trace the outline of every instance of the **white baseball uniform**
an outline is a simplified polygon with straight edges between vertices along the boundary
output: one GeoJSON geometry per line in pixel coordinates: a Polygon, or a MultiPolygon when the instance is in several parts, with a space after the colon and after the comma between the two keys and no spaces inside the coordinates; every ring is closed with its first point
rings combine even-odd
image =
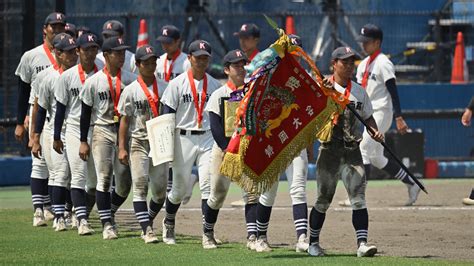
{"type": "MultiPolygon", "coordinates": [[[[150,183],[153,202],[163,202],[165,198],[167,185],[168,173],[168,164],[163,164],[156,166],[153,165],[149,156],[150,148],[146,126],[146,122],[154,117],[148,99],[138,81],[136,80],[125,88],[120,98],[118,109],[121,115],[128,117],[129,121],[129,130],[130,136],[129,151],[130,165],[132,180],[133,201],[146,201],[148,190],[148,181],[150,183]]],[[[167,84],[157,79],[158,91],[158,96],[161,97],[167,84]]],[[[147,88],[152,97],[155,95],[153,91],[153,84],[147,88]]]]}
{"type": "MultiPolygon", "coordinates": [[[[44,70],[51,66],[51,62],[48,57],[45,50],[44,43],[24,53],[16,70],[15,75],[20,77],[22,81],[31,85],[30,97],[28,103],[33,106],[34,102],[34,88],[38,86],[39,81],[35,82],[39,74],[44,70]]],[[[31,177],[39,179],[48,179],[49,173],[45,158],[50,156],[48,151],[46,151],[41,159],[39,159],[32,155],[32,168],[31,177]]],[[[51,144],[49,136],[50,126],[45,124],[43,131],[48,134],[42,134],[40,142],[43,147],[49,146],[51,144]],[[48,135],[48,138],[43,137],[48,135]]],[[[31,127],[31,120],[30,118],[29,135],[33,129],[31,127]]],[[[29,116],[31,117],[32,108],[29,109],[29,116]]]]}
{"type": "MultiPolygon", "coordinates": [[[[37,91],[38,105],[47,110],[50,118],[49,121],[49,127],[50,129],[54,128],[54,120],[56,109],[56,100],[54,94],[57,82],[61,74],[58,70],[54,70],[54,68],[49,68],[45,72],[46,76],[40,84],[37,91]]],[[[52,141],[48,146],[44,146],[42,150],[50,150],[50,162],[46,162],[50,165],[51,175],[53,178],[55,186],[68,187],[70,180],[70,173],[68,161],[66,155],[66,153],[60,154],[53,150],[52,141]]],[[[42,135],[50,133],[49,134],[48,138],[53,139],[53,129],[49,132],[42,132],[42,135]]],[[[61,131],[61,139],[65,141],[65,127],[61,131]]],[[[64,150],[66,151],[68,147],[64,146],[64,150]]]]}
{"type": "MultiPolygon", "coordinates": [[[[115,173],[116,181],[116,190],[117,194],[123,197],[128,195],[131,185],[130,168],[120,163],[117,156],[118,149],[117,144],[117,138],[118,130],[116,122],[114,119],[114,101],[109,86],[107,75],[101,70],[85,81],[83,90],[80,93],[80,98],[82,102],[92,107],[92,113],[91,122],[94,126],[92,137],[92,151],[97,177],[97,185],[96,189],[101,192],[108,192],[111,186],[113,173],[115,173]]],[[[122,69],[121,74],[121,92],[128,85],[136,79],[136,75],[122,69]]],[[[111,78],[113,90],[115,91],[118,75],[111,78]]]]}
{"type": "MultiPolygon", "coordinates": [[[[135,54],[127,50],[125,52],[125,60],[123,65],[122,66],[122,70],[137,74],[138,72],[138,68],[137,70],[136,65],[135,54]]],[[[105,65],[105,59],[102,51],[98,53],[96,57],[96,64],[98,60],[99,61],[103,64],[101,65],[105,65]]]]}
{"type": "MultiPolygon", "coordinates": [[[[71,187],[90,191],[86,188],[96,189],[97,181],[93,158],[86,162],[79,158],[80,136],[80,125],[81,107],[82,103],[79,97],[80,92],[83,90],[83,84],[80,77],[79,70],[79,65],[77,65],[65,71],[59,78],[55,92],[55,97],[57,101],[66,106],[65,121],[65,146],[67,146],[66,153],[68,159],[71,172],[71,187]]],[[[89,145],[91,145],[91,141],[93,128],[92,125],[89,130],[88,141],[89,145]]],[[[84,78],[87,80],[96,72],[84,73],[84,78]]]]}
{"type": "MultiPolygon", "coordinates": [[[[386,81],[395,78],[395,71],[393,63],[389,60],[385,54],[380,53],[369,66],[368,70],[369,72],[366,91],[372,103],[374,113],[372,113],[378,127],[379,132],[383,133],[387,132],[391,125],[393,118],[393,111],[392,98],[385,84],[386,81]]],[[[383,154],[383,146],[371,138],[365,129],[362,140],[360,147],[364,164],[371,164],[380,169],[384,167],[387,164],[388,160],[383,154]]],[[[357,69],[357,82],[361,84],[369,58],[367,56],[359,65],[357,69]]]]}
{"type": "MultiPolygon", "coordinates": [[[[198,125],[198,114],[194,103],[194,99],[188,77],[188,73],[184,72],[170,82],[162,97],[161,102],[170,107],[176,111],[176,124],[174,154],[173,169],[173,185],[168,197],[171,203],[175,204],[179,204],[186,192],[187,184],[186,179],[190,177],[193,164],[196,162],[198,169],[201,194],[201,199],[207,199],[210,191],[209,176],[209,165],[213,140],[210,129],[210,125],[208,113],[204,111],[206,107],[204,106],[201,128],[198,125]]],[[[207,89],[206,106],[211,94],[222,86],[217,80],[206,74],[207,78],[207,89]]],[[[200,81],[193,80],[197,91],[197,100],[200,107],[204,81],[204,79],[200,81]]]]}

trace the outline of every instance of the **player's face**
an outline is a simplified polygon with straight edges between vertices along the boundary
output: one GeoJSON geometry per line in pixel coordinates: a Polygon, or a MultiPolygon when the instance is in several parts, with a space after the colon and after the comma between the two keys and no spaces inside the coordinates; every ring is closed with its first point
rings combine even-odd
{"type": "Polygon", "coordinates": [[[354,71],[355,67],[355,59],[353,56],[345,59],[342,59],[334,60],[333,66],[335,74],[336,74],[340,77],[345,79],[349,79],[352,75],[354,71]]]}
{"type": "Polygon", "coordinates": [[[169,54],[174,54],[179,48],[179,44],[180,46],[181,39],[176,39],[178,40],[173,40],[172,42],[168,43],[162,42],[161,44],[162,48],[165,52],[169,54]]]}
{"type": "Polygon", "coordinates": [[[124,64],[125,58],[125,50],[120,50],[118,51],[110,51],[105,54],[105,58],[109,63],[111,65],[115,66],[120,67],[124,64]]]}
{"type": "Polygon", "coordinates": [[[225,72],[229,77],[235,85],[240,86],[244,84],[244,80],[246,73],[244,66],[245,66],[247,61],[243,60],[238,62],[230,64],[229,66],[224,69],[225,72]]]}
{"type": "Polygon", "coordinates": [[[140,75],[144,76],[145,77],[151,77],[153,76],[156,69],[156,64],[157,58],[153,56],[145,60],[141,61],[137,64],[137,67],[139,71],[140,75]]]}
{"type": "Polygon", "coordinates": [[[93,46],[92,47],[80,48],[77,49],[78,55],[80,60],[82,64],[92,64],[95,60],[96,56],[98,52],[98,48],[93,46]]]}
{"type": "Polygon", "coordinates": [[[65,32],[65,25],[58,23],[56,24],[50,24],[46,25],[43,29],[43,32],[46,38],[51,42],[53,42],[52,41],[56,35],[57,34],[64,32],[65,32]]]}
{"type": "Polygon", "coordinates": [[[191,55],[190,58],[191,67],[197,70],[204,71],[206,70],[209,64],[210,58],[210,57],[206,55],[194,56],[191,55]]]}
{"type": "Polygon", "coordinates": [[[380,48],[380,40],[368,40],[368,41],[361,43],[363,44],[363,48],[365,52],[369,55],[373,54],[374,52],[380,48]]]}
{"type": "Polygon", "coordinates": [[[257,49],[258,41],[259,43],[259,38],[257,38],[250,36],[242,36],[244,37],[239,37],[239,41],[240,47],[242,50],[242,51],[246,52],[246,53],[254,50],[257,49]]]}
{"type": "Polygon", "coordinates": [[[58,51],[56,54],[58,57],[60,63],[67,69],[75,65],[76,65],[78,57],[76,52],[75,49],[70,49],[72,50],[64,51],[58,51]]]}

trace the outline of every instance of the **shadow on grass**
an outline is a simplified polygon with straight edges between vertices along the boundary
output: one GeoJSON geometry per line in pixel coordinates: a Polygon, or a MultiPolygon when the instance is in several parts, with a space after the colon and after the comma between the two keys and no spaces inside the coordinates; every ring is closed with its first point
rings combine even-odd
{"type": "MultiPolygon", "coordinates": [[[[273,254],[263,257],[266,258],[285,258],[289,259],[298,258],[317,258],[311,256],[306,253],[296,253],[292,252],[294,253],[282,254],[273,254]]],[[[354,254],[327,254],[323,257],[320,258],[332,258],[332,257],[336,258],[336,257],[340,258],[344,257],[349,258],[354,258],[357,256],[354,254]]]]}

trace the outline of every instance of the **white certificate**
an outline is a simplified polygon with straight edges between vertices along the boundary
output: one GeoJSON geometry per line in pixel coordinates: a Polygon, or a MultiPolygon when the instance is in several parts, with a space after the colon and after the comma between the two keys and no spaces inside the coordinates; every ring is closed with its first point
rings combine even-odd
{"type": "Polygon", "coordinates": [[[153,166],[159,165],[163,163],[173,161],[174,151],[174,142],[175,120],[175,116],[174,112],[169,114],[164,114],[150,120],[146,121],[146,126],[148,134],[148,139],[150,146],[150,152],[149,157],[152,157],[153,166]]]}

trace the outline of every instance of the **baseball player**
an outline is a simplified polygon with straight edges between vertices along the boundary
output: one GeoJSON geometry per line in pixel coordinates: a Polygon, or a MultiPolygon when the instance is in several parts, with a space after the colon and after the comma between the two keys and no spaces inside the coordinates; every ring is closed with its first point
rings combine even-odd
{"type": "MultiPolygon", "coordinates": [[[[53,149],[58,153],[65,153],[68,160],[71,173],[71,196],[78,222],[78,235],[88,235],[94,232],[87,220],[86,194],[96,194],[95,188],[97,184],[95,169],[93,160],[84,161],[80,159],[79,155],[80,139],[80,125],[81,103],[79,96],[86,80],[101,69],[94,63],[99,47],[97,40],[97,36],[91,33],[84,33],[77,39],[77,53],[79,57],[79,64],[66,71],[60,76],[55,90],[56,104],[56,112],[55,116],[53,149]],[[66,118],[65,141],[67,148],[65,151],[61,133],[63,123],[66,118]]],[[[92,126],[89,131],[87,143],[91,144],[92,126]]]]}
{"type": "Polygon", "coordinates": [[[241,50],[245,52],[250,62],[259,52],[258,47],[260,40],[260,31],[259,27],[255,24],[251,23],[247,23],[242,25],[239,31],[234,33],[234,36],[238,36],[241,50]]]}
{"type": "MultiPolygon", "coordinates": [[[[390,128],[393,118],[395,118],[397,130],[401,134],[405,134],[409,128],[402,117],[393,63],[389,60],[385,54],[381,53],[381,46],[383,38],[383,33],[380,28],[372,24],[367,24],[361,30],[358,40],[363,43],[363,47],[368,56],[359,65],[357,69],[357,81],[366,91],[372,103],[374,112],[373,116],[380,130],[384,134],[390,128]]],[[[417,199],[420,189],[411,178],[393,159],[389,159],[384,156],[382,145],[371,138],[366,130],[363,137],[360,147],[367,176],[370,176],[370,164],[385,171],[392,176],[397,178],[407,185],[409,198],[405,205],[413,205],[417,199]]]]}
{"type": "MultiPolygon", "coordinates": [[[[31,87],[40,72],[52,65],[56,66],[56,60],[51,52],[53,49],[53,38],[57,33],[64,32],[65,20],[65,16],[61,13],[54,12],[48,15],[45,20],[43,28],[44,39],[44,43],[24,53],[14,74],[19,77],[19,91],[17,117],[17,124],[15,130],[15,137],[18,141],[22,141],[26,132],[29,122],[25,118],[27,114],[29,106],[34,104],[34,97],[30,93],[32,89],[31,87]]],[[[42,209],[45,204],[51,205],[48,193],[48,182],[49,172],[45,160],[32,156],[31,189],[34,212],[33,221],[33,226],[45,226],[45,211],[52,217],[49,211],[42,209]]],[[[30,108],[30,118],[34,108],[30,108]]],[[[46,126],[45,131],[50,129],[46,126]]],[[[29,130],[33,132],[30,125],[29,130]]]]}
{"type": "Polygon", "coordinates": [[[73,24],[68,22],[67,24],[66,22],[65,29],[65,33],[66,33],[75,38],[77,38],[77,33],[76,26],[73,24]]]}
{"type": "MultiPolygon", "coordinates": [[[[472,113],[474,109],[474,96],[473,96],[470,101],[469,105],[466,107],[465,111],[462,116],[461,121],[462,124],[467,127],[471,125],[472,113]]],[[[469,197],[463,199],[463,204],[468,205],[474,205],[474,188],[472,188],[471,192],[469,197]]]]}
{"type": "MultiPolygon", "coordinates": [[[[104,40],[105,40],[111,37],[122,37],[125,41],[124,34],[124,29],[123,24],[116,20],[109,20],[104,23],[103,28],[102,35],[104,40]]],[[[125,59],[123,64],[120,68],[124,70],[132,73],[136,73],[137,71],[135,64],[135,59],[133,53],[125,49],[125,59]]],[[[101,61],[105,64],[105,60],[104,56],[102,52],[97,55],[97,59],[101,61]]]]}
{"type": "Polygon", "coordinates": [[[223,114],[221,114],[222,97],[229,97],[231,92],[244,85],[244,80],[246,73],[244,66],[248,63],[248,59],[244,52],[237,49],[229,52],[223,57],[224,71],[228,78],[227,83],[215,91],[210,98],[206,110],[209,116],[211,130],[214,142],[212,147],[210,173],[210,194],[208,199],[204,204],[204,221],[202,245],[204,249],[210,249],[217,248],[217,244],[214,238],[214,226],[217,220],[219,210],[223,204],[230,186],[230,181],[227,177],[220,175],[220,167],[224,157],[229,140],[229,138],[225,137],[223,122],[223,114]]]}
{"type": "MultiPolygon", "coordinates": [[[[165,53],[158,58],[157,62],[156,75],[159,81],[164,82],[166,87],[169,82],[180,74],[186,71],[190,68],[190,64],[187,55],[180,50],[181,42],[181,37],[179,29],[173,25],[166,25],[161,28],[160,35],[157,39],[160,43],[162,48],[165,53]]],[[[169,192],[172,186],[172,170],[170,169],[167,190],[169,192]]],[[[150,208],[150,218],[154,219],[156,217],[157,213],[154,208],[150,208]]],[[[150,202],[150,206],[157,206],[157,205],[150,202]]],[[[195,179],[189,181],[194,183],[195,179]]]]}
{"type": "MultiPolygon", "coordinates": [[[[352,205],[352,222],[356,232],[358,248],[357,257],[373,256],[377,251],[377,247],[367,245],[368,231],[368,214],[365,199],[366,180],[359,145],[362,138],[362,124],[347,107],[338,117],[333,128],[331,140],[321,144],[317,162],[317,200],[310,214],[310,245],[307,252],[312,256],[324,256],[325,254],[319,243],[319,235],[325,219],[326,212],[332,201],[338,181],[341,177],[347,191],[352,205]]],[[[325,87],[332,87],[346,97],[354,108],[365,121],[375,132],[372,138],[377,141],[383,141],[383,134],[378,131],[376,123],[372,115],[373,112],[371,102],[365,90],[358,84],[350,80],[355,67],[354,65],[355,55],[350,47],[339,47],[332,52],[332,64],[334,75],[329,79],[325,80],[325,87]]]]}
{"type": "Polygon", "coordinates": [[[173,178],[172,188],[166,199],[166,216],[163,222],[163,241],[167,244],[176,244],[174,228],[176,213],[186,192],[187,184],[186,179],[190,177],[193,164],[196,162],[198,168],[203,212],[210,191],[209,176],[209,164],[213,139],[210,130],[210,125],[208,113],[204,111],[207,102],[212,93],[220,87],[220,83],[205,72],[209,64],[212,49],[209,43],[203,40],[196,40],[189,45],[189,53],[188,57],[192,68],[178,76],[170,82],[161,99],[164,106],[164,113],[176,113],[176,126],[174,147],[173,178]]]}
{"type": "Polygon", "coordinates": [[[117,136],[119,117],[118,104],[123,88],[135,80],[137,75],[121,69],[125,58],[125,52],[128,47],[121,37],[111,37],[104,40],[102,48],[105,59],[105,66],[103,70],[98,72],[85,81],[83,90],[79,93],[82,102],[80,124],[80,142],[79,154],[82,160],[88,160],[90,148],[87,141],[90,125],[94,125],[92,136],[92,153],[97,176],[96,198],[99,214],[103,227],[103,239],[117,239],[117,232],[112,223],[112,206],[114,197],[120,197],[122,203],[127,197],[131,187],[130,168],[118,162],[117,151],[117,136]],[[111,186],[113,174],[115,174],[116,187],[112,194],[109,193],[111,186]]]}
{"type": "Polygon", "coordinates": [[[158,213],[165,202],[168,173],[168,164],[166,163],[154,167],[149,156],[150,150],[150,145],[148,139],[146,125],[146,121],[150,120],[159,115],[159,99],[167,84],[159,81],[155,76],[157,56],[152,46],[146,45],[137,49],[136,56],[136,62],[139,73],[138,79],[125,88],[121,96],[118,107],[121,118],[119,134],[119,152],[118,156],[121,163],[130,165],[133,189],[133,206],[138,220],[142,229],[142,237],[145,243],[154,243],[159,241],[153,230],[149,215],[147,204],[148,183],[150,183],[152,198],[150,205],[155,204],[160,207],[154,212],[158,213]],[[129,131],[131,136],[128,149],[127,136],[129,131]]]}
{"type": "MultiPolygon", "coordinates": [[[[59,33],[53,40],[55,57],[57,60],[58,69],[50,68],[46,70],[47,75],[42,81],[39,87],[37,99],[38,109],[35,126],[34,143],[32,148],[32,152],[35,157],[39,158],[41,154],[42,148],[40,142],[40,138],[46,119],[46,115],[48,112],[50,119],[48,122],[51,128],[54,124],[54,120],[56,107],[56,103],[54,94],[57,81],[62,73],[76,64],[77,60],[76,47],[75,39],[71,36],[65,33],[59,33]]],[[[67,229],[64,217],[66,201],[70,179],[70,173],[68,163],[65,154],[60,154],[56,152],[51,152],[50,172],[53,177],[54,182],[52,200],[53,207],[55,211],[55,231],[63,231],[67,229]]],[[[53,146],[43,146],[44,150],[51,150],[53,146]]],[[[64,138],[64,133],[60,129],[59,136],[64,138]]],[[[45,137],[51,138],[51,135],[45,137]]],[[[50,131],[44,133],[51,133],[50,131]]]]}

